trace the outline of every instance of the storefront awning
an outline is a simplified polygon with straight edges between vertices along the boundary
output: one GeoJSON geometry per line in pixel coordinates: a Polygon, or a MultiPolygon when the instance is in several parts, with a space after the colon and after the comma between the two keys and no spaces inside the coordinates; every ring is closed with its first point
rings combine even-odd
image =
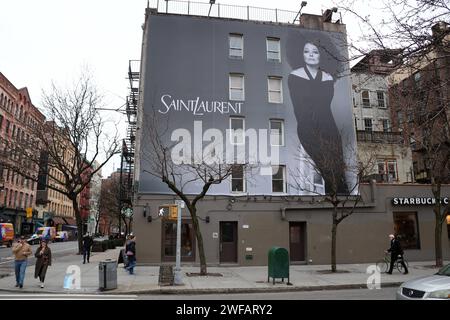
{"type": "Polygon", "coordinates": [[[77,224],[76,225],[76,220],[74,218],[64,217],[65,222],[67,222],[64,224],[69,225],[76,226],[77,224]]]}
{"type": "Polygon", "coordinates": [[[62,217],[53,217],[52,220],[53,220],[55,225],[61,225],[66,224],[66,223],[62,217]]]}

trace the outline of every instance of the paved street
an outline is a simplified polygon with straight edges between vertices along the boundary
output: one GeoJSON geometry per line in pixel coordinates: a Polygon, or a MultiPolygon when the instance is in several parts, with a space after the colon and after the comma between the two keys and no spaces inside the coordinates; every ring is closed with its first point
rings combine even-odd
{"type": "Polygon", "coordinates": [[[203,295],[142,295],[138,296],[138,300],[221,300],[225,302],[228,300],[395,300],[395,295],[397,288],[384,288],[377,290],[360,289],[344,290],[327,290],[304,292],[259,293],[239,294],[225,294],[203,295]]]}
{"type": "Polygon", "coordinates": [[[6,293],[0,294],[0,300],[14,300],[18,299],[41,300],[181,300],[220,300],[224,302],[230,300],[394,300],[395,296],[396,288],[383,288],[378,290],[359,289],[345,290],[328,290],[305,292],[294,292],[243,294],[223,294],[201,295],[173,295],[169,294],[161,295],[122,295],[100,294],[93,295],[87,294],[73,294],[69,295],[65,294],[26,294],[6,293]]]}
{"type": "MultiPolygon", "coordinates": [[[[395,290],[402,282],[435,273],[436,269],[430,267],[432,261],[410,262],[410,272],[407,276],[395,271],[393,275],[372,275],[366,271],[374,266],[367,264],[354,264],[338,265],[339,273],[323,272],[329,270],[329,265],[294,265],[290,267],[290,285],[278,279],[275,284],[267,281],[267,266],[241,267],[209,267],[210,275],[202,277],[191,275],[199,270],[196,266],[182,266],[183,286],[159,286],[159,266],[136,266],[134,275],[129,275],[124,269],[122,264],[107,264],[113,268],[117,267],[117,287],[104,291],[99,290],[104,276],[100,277],[99,263],[103,261],[115,262],[121,248],[93,253],[89,264],[82,264],[81,256],[76,255],[76,242],[52,244],[55,258],[48,272],[44,290],[40,288],[34,276],[34,267],[27,268],[24,287],[20,289],[14,287],[15,281],[12,271],[10,276],[0,278],[0,295],[7,295],[12,298],[19,294],[32,295],[23,297],[29,299],[44,297],[51,299],[86,299],[98,295],[101,299],[118,298],[105,296],[104,294],[117,294],[129,299],[170,300],[185,299],[189,300],[218,299],[225,300],[287,300],[291,299],[298,300],[307,299],[334,300],[339,299],[348,300],[363,299],[374,300],[395,298],[395,290]],[[375,290],[367,290],[367,283],[372,284],[377,279],[383,289],[375,290]],[[69,273],[77,277],[68,288],[65,280],[69,273]]],[[[10,248],[1,249],[3,259],[8,259],[10,248]]],[[[6,260],[3,265],[12,265],[12,261],[6,260]]]]}
{"type": "MultiPolygon", "coordinates": [[[[70,241],[68,242],[54,243],[50,244],[52,251],[52,256],[55,261],[59,261],[64,260],[65,257],[72,255],[77,251],[77,241],[70,241]]],[[[0,277],[8,274],[14,271],[14,257],[11,248],[7,248],[5,245],[0,248],[0,277]]],[[[34,255],[29,258],[29,265],[34,265],[35,261],[34,255]]],[[[34,254],[39,245],[32,245],[32,250],[34,254]]]]}

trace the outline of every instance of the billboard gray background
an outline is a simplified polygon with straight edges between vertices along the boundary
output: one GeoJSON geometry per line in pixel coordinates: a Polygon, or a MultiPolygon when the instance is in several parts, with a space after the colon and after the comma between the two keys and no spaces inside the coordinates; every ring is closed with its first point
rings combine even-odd
{"type": "MultiPolygon", "coordinates": [[[[245,75],[245,98],[240,116],[245,117],[245,128],[269,128],[269,119],[283,119],[285,127],[285,147],[280,148],[280,163],[286,165],[288,173],[299,167],[298,155],[300,143],[297,134],[297,124],[287,84],[288,77],[293,68],[289,63],[286,55],[287,41],[293,37],[313,35],[316,31],[303,29],[293,25],[280,25],[250,21],[246,21],[175,15],[151,15],[146,25],[145,41],[142,71],[144,90],[142,96],[143,110],[148,116],[163,106],[160,100],[162,95],[169,94],[175,99],[189,100],[198,97],[206,101],[229,101],[229,73],[241,73],[245,75]],[[283,104],[268,103],[267,76],[278,76],[283,78],[283,104]],[[229,33],[244,34],[244,59],[238,60],[229,58],[229,33]],[[281,42],[281,63],[267,61],[266,41],[267,37],[279,38],[281,42]]],[[[334,85],[334,96],[331,107],[338,127],[343,129],[348,141],[343,141],[343,145],[355,145],[355,136],[353,128],[350,77],[341,75],[334,85]]],[[[160,123],[169,124],[169,131],[179,128],[185,128],[192,132],[194,120],[203,120],[203,131],[209,128],[216,128],[224,131],[229,128],[229,119],[232,114],[206,114],[202,116],[194,116],[191,112],[170,110],[166,115],[158,114],[160,123]]],[[[165,184],[143,171],[149,168],[144,158],[140,156],[139,193],[172,193],[165,184]]],[[[247,194],[271,194],[271,177],[254,174],[247,181],[247,194]]],[[[230,194],[230,183],[226,181],[211,188],[209,194],[230,194]]],[[[344,34],[327,32],[331,41],[341,48],[344,34]]],[[[302,194],[291,185],[292,179],[288,176],[287,194],[302,194]]],[[[149,137],[142,135],[140,143],[144,151],[149,152],[146,141],[149,137]]],[[[195,193],[199,185],[192,184],[185,192],[195,193]]],[[[349,70],[344,64],[343,69],[349,70]]],[[[143,126],[149,125],[144,121],[143,126]]],[[[355,161],[355,155],[351,161],[355,161]]]]}

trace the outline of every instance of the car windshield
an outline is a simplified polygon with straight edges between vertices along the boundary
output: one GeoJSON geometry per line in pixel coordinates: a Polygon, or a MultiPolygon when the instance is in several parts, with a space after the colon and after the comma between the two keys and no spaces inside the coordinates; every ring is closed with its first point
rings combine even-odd
{"type": "Polygon", "coordinates": [[[44,230],[39,230],[35,233],[38,235],[41,235],[42,234],[44,230]]]}
{"type": "Polygon", "coordinates": [[[450,264],[449,264],[445,266],[439,270],[437,274],[439,275],[450,276],[450,264]]]}

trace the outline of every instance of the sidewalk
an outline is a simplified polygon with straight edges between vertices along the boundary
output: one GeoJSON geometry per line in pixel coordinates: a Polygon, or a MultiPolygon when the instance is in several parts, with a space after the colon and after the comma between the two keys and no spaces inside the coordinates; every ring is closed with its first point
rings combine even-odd
{"type": "MultiPolygon", "coordinates": [[[[184,285],[178,286],[166,286],[160,287],[158,283],[159,273],[159,266],[136,266],[134,275],[129,275],[120,263],[117,269],[117,275],[118,289],[106,291],[102,293],[115,294],[182,294],[267,292],[298,291],[362,288],[367,288],[367,280],[369,275],[366,271],[369,264],[352,264],[338,265],[338,271],[347,271],[334,274],[317,272],[331,269],[328,265],[296,265],[290,267],[290,281],[292,285],[287,285],[287,278],[283,284],[279,278],[275,284],[267,281],[267,267],[208,267],[208,273],[217,273],[223,276],[187,276],[186,273],[199,273],[199,267],[182,267],[184,285]]],[[[40,289],[38,280],[34,278],[34,266],[27,268],[24,289],[15,288],[15,276],[13,275],[0,279],[0,291],[32,293],[61,293],[88,294],[99,293],[99,276],[98,263],[106,259],[117,259],[120,248],[100,253],[93,253],[89,264],[80,264],[82,257],[74,255],[56,259],[48,270],[44,289],[40,289]],[[69,265],[78,265],[81,270],[81,290],[69,290],[63,288],[66,270],[69,265]]],[[[392,275],[381,274],[381,287],[396,286],[408,280],[436,273],[437,269],[427,267],[433,264],[432,260],[427,262],[410,262],[409,275],[402,275],[396,269],[392,275]]]]}

